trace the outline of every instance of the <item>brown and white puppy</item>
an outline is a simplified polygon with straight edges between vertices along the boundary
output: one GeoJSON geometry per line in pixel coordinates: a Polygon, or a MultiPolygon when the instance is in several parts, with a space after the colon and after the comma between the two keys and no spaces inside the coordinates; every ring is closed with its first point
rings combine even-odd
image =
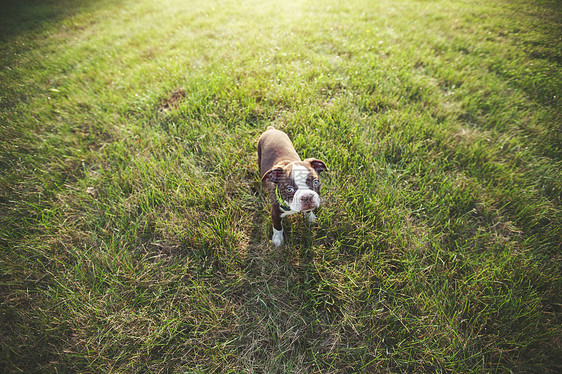
{"type": "Polygon", "coordinates": [[[282,218],[289,215],[301,212],[306,212],[309,222],[314,222],[316,218],[312,211],[320,206],[321,202],[320,195],[320,182],[317,175],[322,171],[328,170],[325,163],[315,158],[301,159],[296,152],[290,139],[284,132],[276,130],[273,126],[269,126],[259,139],[257,147],[258,155],[258,162],[263,184],[270,197],[272,205],[273,234],[272,241],[276,247],[284,243],[283,235],[282,218]]]}

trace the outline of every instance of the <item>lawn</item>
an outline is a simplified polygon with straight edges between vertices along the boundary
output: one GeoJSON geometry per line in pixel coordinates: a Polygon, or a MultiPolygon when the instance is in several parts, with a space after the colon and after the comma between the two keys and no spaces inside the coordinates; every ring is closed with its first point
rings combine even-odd
{"type": "Polygon", "coordinates": [[[0,366],[6,373],[231,373],[516,372],[556,373],[562,371],[562,159],[562,4],[556,0],[352,0],[218,1],[169,0],[11,0],[1,4],[0,20],[0,366]],[[286,244],[278,249],[271,244],[271,220],[257,165],[256,140],[269,124],[288,133],[301,157],[317,157],[331,169],[321,177],[323,203],[312,226],[300,214],[284,220],[286,244]]]}

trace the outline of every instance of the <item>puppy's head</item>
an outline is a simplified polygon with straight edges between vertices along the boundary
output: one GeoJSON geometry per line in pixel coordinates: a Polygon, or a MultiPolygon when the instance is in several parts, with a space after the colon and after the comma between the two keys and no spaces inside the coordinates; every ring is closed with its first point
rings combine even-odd
{"type": "Polygon", "coordinates": [[[282,209],[287,211],[287,207],[293,212],[309,211],[318,208],[321,202],[320,195],[320,183],[318,175],[321,171],[327,170],[325,163],[317,159],[310,158],[303,161],[296,161],[278,164],[266,172],[262,177],[262,181],[265,181],[273,202],[279,202],[282,209]]]}

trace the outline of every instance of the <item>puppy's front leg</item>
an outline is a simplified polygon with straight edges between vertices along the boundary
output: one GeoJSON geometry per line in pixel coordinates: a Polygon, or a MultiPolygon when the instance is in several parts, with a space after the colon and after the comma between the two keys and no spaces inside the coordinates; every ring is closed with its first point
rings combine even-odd
{"type": "Polygon", "coordinates": [[[284,242],[283,231],[281,214],[282,214],[279,204],[274,204],[272,208],[273,233],[272,239],[272,243],[277,247],[283,245],[284,242]]]}
{"type": "Polygon", "coordinates": [[[311,211],[310,211],[305,214],[308,222],[310,223],[314,223],[316,222],[316,218],[315,214],[311,211]]]}

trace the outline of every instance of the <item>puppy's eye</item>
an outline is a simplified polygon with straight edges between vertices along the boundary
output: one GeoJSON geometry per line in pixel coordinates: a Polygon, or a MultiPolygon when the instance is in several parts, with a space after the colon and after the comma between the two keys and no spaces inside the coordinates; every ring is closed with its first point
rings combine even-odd
{"type": "Polygon", "coordinates": [[[318,179],[314,179],[312,183],[312,186],[315,188],[320,186],[320,181],[318,179]]]}
{"type": "Polygon", "coordinates": [[[295,192],[294,187],[291,186],[287,186],[286,188],[286,192],[291,194],[295,192]]]}

